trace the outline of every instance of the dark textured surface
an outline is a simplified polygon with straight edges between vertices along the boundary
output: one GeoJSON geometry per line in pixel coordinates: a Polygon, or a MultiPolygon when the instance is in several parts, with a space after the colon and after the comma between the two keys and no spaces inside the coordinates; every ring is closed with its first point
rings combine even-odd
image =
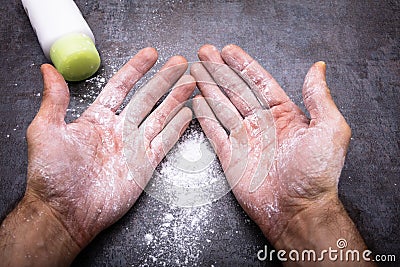
{"type": "MultiPolygon", "coordinates": [[[[91,103],[108,77],[141,48],[153,45],[160,53],[160,64],[172,55],[181,54],[191,61],[196,60],[196,51],[203,43],[210,43],[222,48],[225,44],[236,43],[253,55],[280,83],[292,99],[302,107],[301,88],[304,76],[313,62],[323,60],[328,63],[327,77],[334,99],[353,129],[353,136],[339,186],[340,197],[371,250],[378,254],[396,254],[400,261],[400,188],[400,137],[399,133],[400,113],[399,43],[400,31],[400,6],[398,1],[319,1],[327,3],[318,4],[307,1],[204,1],[108,1],[76,1],[95,34],[103,64],[98,76],[89,81],[70,85],[72,96],[67,120],[72,120],[91,103]]],[[[169,207],[144,194],[131,211],[117,223],[99,235],[76,259],[74,266],[200,265],[211,266],[257,266],[265,264],[257,261],[256,253],[267,243],[258,229],[244,214],[230,193],[211,205],[193,211],[169,207]],[[165,214],[173,214],[173,220],[165,225],[165,214]],[[149,243],[145,236],[150,233],[158,237],[149,243]]],[[[39,66],[46,61],[19,0],[3,2],[0,8],[2,21],[0,25],[0,82],[1,86],[0,109],[0,220],[12,209],[24,192],[27,162],[25,131],[40,105],[42,85],[39,66]]]]}

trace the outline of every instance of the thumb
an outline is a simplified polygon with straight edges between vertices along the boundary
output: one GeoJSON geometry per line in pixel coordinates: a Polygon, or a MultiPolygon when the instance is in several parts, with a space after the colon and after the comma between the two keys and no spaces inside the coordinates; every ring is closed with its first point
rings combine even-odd
{"type": "Polygon", "coordinates": [[[69,102],[69,90],[67,85],[64,79],[52,65],[46,64],[41,65],[41,70],[43,78],[44,88],[42,102],[38,113],[36,117],[55,124],[63,123],[66,114],[66,110],[68,106],[69,102]]]}
{"type": "Polygon", "coordinates": [[[343,118],[340,112],[334,102],[331,96],[330,91],[327,85],[326,80],[326,64],[321,61],[316,63],[311,67],[306,76],[303,87],[303,95],[304,103],[306,107],[310,114],[311,118],[310,126],[313,126],[321,122],[325,122],[336,121],[343,118]]]}

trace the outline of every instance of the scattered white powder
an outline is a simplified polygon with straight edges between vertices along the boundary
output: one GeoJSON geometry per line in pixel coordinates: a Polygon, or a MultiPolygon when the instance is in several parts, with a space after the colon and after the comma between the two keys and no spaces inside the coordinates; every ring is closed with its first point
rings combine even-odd
{"type": "Polygon", "coordinates": [[[201,150],[203,148],[200,146],[204,146],[204,143],[200,143],[196,140],[189,140],[183,145],[184,147],[180,153],[184,161],[195,162],[200,160],[203,154],[201,150]]]}
{"type": "MultiPolygon", "coordinates": [[[[96,89],[94,88],[101,89],[104,87],[106,80],[107,79],[103,76],[99,74],[91,78],[86,80],[85,82],[90,89],[96,89]]],[[[88,91],[88,96],[91,96],[93,92],[92,91],[88,91]]]]}
{"type": "Polygon", "coordinates": [[[188,207],[204,205],[216,200],[223,196],[229,191],[229,187],[213,149],[210,143],[198,126],[191,124],[175,147],[169,152],[163,161],[156,170],[151,181],[145,190],[148,194],[165,203],[183,207],[188,207]]]}
{"type": "Polygon", "coordinates": [[[211,205],[192,208],[173,208],[161,215],[162,219],[158,228],[158,230],[144,235],[144,241],[148,248],[140,265],[138,266],[198,266],[199,259],[204,251],[204,241],[210,244],[211,240],[206,239],[204,232],[210,227],[211,205]]]}
{"type": "Polygon", "coordinates": [[[206,245],[211,244],[210,232],[212,236],[215,231],[211,228],[212,220],[212,207],[211,202],[220,198],[228,192],[229,188],[214,151],[198,124],[192,122],[182,137],[158,167],[145,191],[152,196],[168,204],[168,209],[162,204],[156,209],[160,214],[156,225],[143,234],[142,241],[147,248],[139,266],[198,266],[206,245]]]}
{"type": "Polygon", "coordinates": [[[153,238],[153,235],[151,234],[146,234],[145,236],[146,244],[148,245],[152,242],[153,238]]]}
{"type": "Polygon", "coordinates": [[[167,221],[171,221],[175,218],[174,217],[172,214],[168,213],[166,213],[164,217],[165,220],[167,221]]]}

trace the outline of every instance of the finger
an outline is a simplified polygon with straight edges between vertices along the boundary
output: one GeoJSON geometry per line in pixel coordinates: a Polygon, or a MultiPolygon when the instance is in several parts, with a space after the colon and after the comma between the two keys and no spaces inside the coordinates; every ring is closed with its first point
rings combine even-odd
{"type": "Polygon", "coordinates": [[[230,141],[228,135],[213,113],[210,107],[203,96],[197,95],[193,100],[193,108],[195,115],[207,137],[210,139],[214,149],[223,167],[227,167],[229,163],[230,153],[230,141]]]}
{"type": "Polygon", "coordinates": [[[183,107],[158,135],[154,138],[150,144],[150,148],[148,152],[151,161],[155,166],[158,165],[165,156],[175,144],[179,139],[183,133],[186,129],[192,119],[192,112],[188,107],[183,107]]]}
{"type": "Polygon", "coordinates": [[[157,51],[153,48],[148,47],[141,50],[120,69],[110,80],[99,95],[95,101],[90,108],[95,108],[96,106],[101,105],[109,109],[114,112],[118,109],[121,104],[126,96],[136,83],[143,75],[147,73],[149,69],[153,66],[156,61],[158,56],[157,51]]]}
{"type": "Polygon", "coordinates": [[[221,86],[228,96],[229,98],[243,116],[245,117],[255,112],[255,110],[262,109],[262,108],[256,97],[243,79],[240,78],[235,71],[225,64],[218,51],[214,46],[209,45],[205,45],[201,47],[198,53],[199,58],[203,61],[203,64],[207,69],[210,73],[217,84],[221,86]]]}
{"type": "Polygon", "coordinates": [[[306,76],[305,81],[303,87],[303,95],[304,103],[311,116],[310,126],[317,124],[322,121],[342,119],[343,118],[340,112],[334,102],[331,96],[330,91],[327,85],[326,80],[326,66],[324,62],[317,62],[311,67],[306,76]]]}
{"type": "Polygon", "coordinates": [[[168,60],[166,64],[162,68],[152,79],[135,93],[130,102],[127,108],[125,108],[121,114],[129,119],[131,123],[137,127],[140,125],[156,103],[177,81],[184,73],[187,68],[187,63],[186,59],[180,56],[174,56],[168,60]]]}
{"type": "Polygon", "coordinates": [[[191,96],[195,88],[196,83],[193,77],[189,75],[184,75],[177,83],[176,87],[169,94],[156,110],[151,113],[145,121],[140,127],[143,131],[145,135],[145,139],[147,143],[150,143],[161,131],[170,121],[181,109],[186,100],[191,96]]]}
{"type": "Polygon", "coordinates": [[[65,123],[64,119],[66,114],[66,110],[68,106],[69,102],[69,90],[67,85],[65,81],[61,75],[52,65],[46,64],[41,65],[41,70],[43,78],[44,87],[42,103],[38,113],[37,117],[43,118],[48,121],[56,124],[61,123],[65,123]]]}
{"type": "Polygon", "coordinates": [[[254,84],[253,89],[258,98],[262,101],[263,105],[271,108],[289,101],[291,100],[289,98],[280,86],[272,76],[255,60],[239,47],[235,45],[229,45],[222,49],[221,55],[224,61],[231,67],[241,73],[246,80],[254,84]]]}
{"type": "Polygon", "coordinates": [[[202,94],[205,98],[211,108],[213,113],[218,117],[218,119],[226,129],[230,132],[234,131],[238,127],[242,124],[242,117],[233,105],[229,100],[223,93],[215,83],[214,81],[203,65],[200,63],[196,63],[191,66],[191,74],[196,80],[199,88],[202,94]]]}

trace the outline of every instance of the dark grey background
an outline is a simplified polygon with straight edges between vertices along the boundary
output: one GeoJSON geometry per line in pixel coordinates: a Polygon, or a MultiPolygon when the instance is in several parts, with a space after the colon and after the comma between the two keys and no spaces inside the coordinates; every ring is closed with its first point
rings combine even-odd
{"type": "MultiPolygon", "coordinates": [[[[304,76],[313,62],[323,60],[327,62],[327,77],[334,99],[353,130],[353,136],[339,186],[340,198],[372,251],[377,254],[395,254],[400,262],[400,219],[399,110],[400,98],[399,59],[400,1],[156,1],[82,1],[76,1],[93,30],[102,59],[102,66],[97,76],[88,81],[70,85],[72,97],[67,120],[72,120],[91,103],[109,77],[126,61],[140,49],[151,45],[159,51],[160,58],[157,67],[172,55],[181,54],[191,61],[197,60],[196,51],[202,44],[211,43],[220,48],[229,43],[239,44],[258,60],[278,81],[294,101],[302,107],[301,89],[304,76]]],[[[266,263],[257,262],[256,254],[267,242],[258,229],[245,215],[230,193],[211,205],[192,210],[168,207],[144,193],[131,211],[117,223],[99,235],[76,259],[73,266],[169,266],[173,265],[226,266],[260,266],[266,263]],[[173,220],[164,225],[167,213],[173,214],[173,220]]],[[[25,188],[27,159],[25,131],[40,106],[42,86],[39,66],[46,61],[20,2],[15,0],[1,2],[0,47],[0,84],[1,88],[0,105],[0,220],[12,209],[23,194],[25,188]]]]}

